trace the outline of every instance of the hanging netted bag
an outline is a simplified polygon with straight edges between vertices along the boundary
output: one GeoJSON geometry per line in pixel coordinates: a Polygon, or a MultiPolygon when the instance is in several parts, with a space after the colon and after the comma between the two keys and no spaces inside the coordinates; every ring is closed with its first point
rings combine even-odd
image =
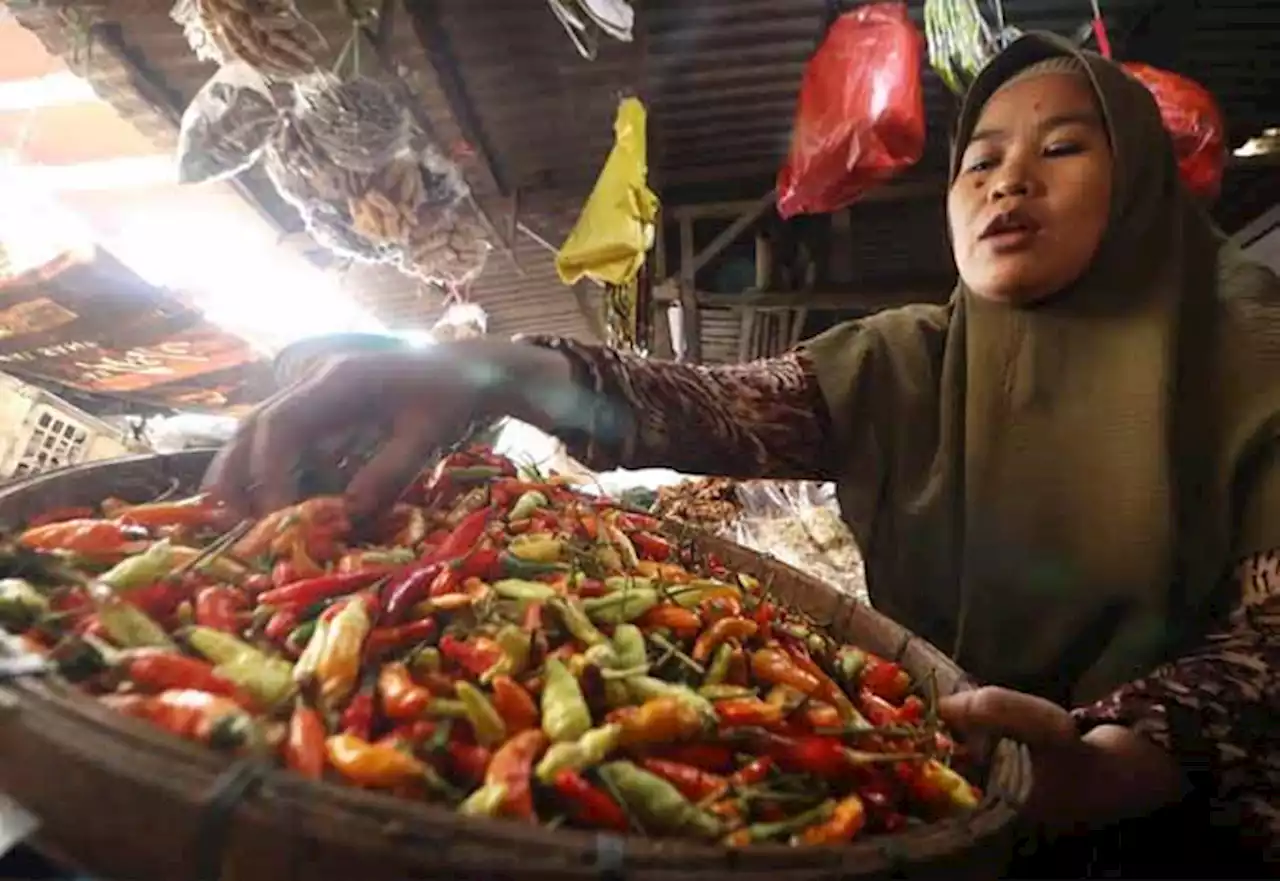
{"type": "Polygon", "coordinates": [[[799,98],[789,155],[778,179],[778,213],[785,218],[799,214],[832,212],[846,207],[871,188],[887,180],[919,160],[925,143],[925,118],[921,79],[922,41],[904,3],[880,3],[861,6],[837,18],[816,53],[807,64],[799,98]]]}
{"type": "Polygon", "coordinates": [[[245,64],[236,62],[219,69],[201,89],[183,113],[179,131],[177,155],[179,181],[184,184],[227,179],[243,171],[257,161],[281,121],[281,115],[272,99],[268,85],[261,75],[245,64]]]}
{"type": "Polygon", "coordinates": [[[1208,199],[1215,199],[1220,191],[1227,155],[1225,124],[1221,110],[1210,92],[1197,82],[1174,73],[1131,61],[1122,65],[1127,72],[1146,86],[1156,100],[1165,126],[1173,140],[1181,177],[1185,185],[1197,196],[1208,199]]]}
{"type": "Polygon", "coordinates": [[[469,302],[453,302],[445,310],[441,317],[432,328],[431,335],[438,342],[454,341],[481,338],[487,334],[487,315],[484,309],[477,304],[469,302]]]}
{"type": "Polygon", "coordinates": [[[179,0],[171,12],[172,19],[182,27],[190,45],[200,59],[224,65],[238,59],[269,78],[287,80],[312,74],[317,70],[317,57],[325,51],[326,43],[319,31],[304,18],[291,0],[179,0]]]}
{"type": "Polygon", "coordinates": [[[492,248],[485,225],[475,208],[468,202],[462,202],[442,215],[429,208],[423,208],[421,221],[413,229],[401,257],[401,267],[403,271],[426,282],[452,289],[464,286],[481,274],[492,248]]]}

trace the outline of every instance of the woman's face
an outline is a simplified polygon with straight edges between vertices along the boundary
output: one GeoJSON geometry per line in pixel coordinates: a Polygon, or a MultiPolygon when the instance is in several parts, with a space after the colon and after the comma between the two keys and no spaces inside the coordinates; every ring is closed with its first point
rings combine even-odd
{"type": "Polygon", "coordinates": [[[1107,135],[1090,86],[1081,76],[1056,72],[1035,76],[1000,89],[985,105],[960,163],[959,172],[949,191],[948,210],[955,258],[962,281],[979,297],[1018,304],[1031,303],[1053,295],[1076,281],[1090,265],[1105,232],[1110,211],[1113,163],[1107,135]]]}

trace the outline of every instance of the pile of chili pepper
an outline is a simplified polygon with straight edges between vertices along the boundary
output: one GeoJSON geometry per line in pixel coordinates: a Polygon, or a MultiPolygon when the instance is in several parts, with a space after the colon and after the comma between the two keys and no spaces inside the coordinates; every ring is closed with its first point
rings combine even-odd
{"type": "Polygon", "coordinates": [[[110,708],[212,748],[267,757],[306,777],[447,804],[464,814],[653,836],[677,836],[742,847],[759,841],[834,846],[868,834],[890,833],[976,807],[980,793],[952,765],[963,757],[937,723],[932,690],[891,661],[831,639],[816,623],[774,599],[765,586],[672,538],[657,520],[581,493],[556,478],[520,473],[511,461],[479,448],[452,453],[422,477],[378,523],[353,523],[339,497],[311,498],[229,535],[225,513],[202,497],[136,506],[112,499],[100,509],[51,512],[16,538],[18,546],[59,560],[44,573],[0,580],[0,625],[55,662],[61,674],[110,708]]]}

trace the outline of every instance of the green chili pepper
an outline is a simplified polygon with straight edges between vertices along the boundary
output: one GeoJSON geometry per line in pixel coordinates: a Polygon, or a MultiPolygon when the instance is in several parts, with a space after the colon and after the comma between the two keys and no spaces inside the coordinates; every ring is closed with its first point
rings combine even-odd
{"type": "Polygon", "coordinates": [[[654,589],[631,588],[599,597],[588,599],[583,602],[583,609],[593,621],[606,624],[619,624],[632,621],[640,617],[660,603],[662,598],[658,591],[654,589]]]}
{"type": "Polygon", "coordinates": [[[582,608],[581,601],[576,598],[563,599],[558,598],[549,602],[547,606],[558,614],[565,627],[577,640],[590,647],[609,644],[608,638],[596,628],[582,608]]]}
{"type": "Polygon", "coordinates": [[[150,546],[145,552],[129,557],[98,577],[97,582],[106,586],[116,593],[123,592],[147,586],[159,580],[170,573],[175,567],[173,549],[168,540],[162,540],[150,546]]]}
{"type": "Polygon", "coordinates": [[[618,625],[614,631],[612,643],[617,660],[617,667],[623,669],[640,667],[647,664],[647,646],[643,633],[637,626],[628,623],[618,625]]]}
{"type": "Polygon", "coordinates": [[[694,707],[704,718],[715,719],[715,711],[711,702],[688,687],[647,676],[637,676],[625,680],[634,702],[641,703],[660,697],[671,697],[682,701],[694,707]]]}
{"type": "Polygon", "coordinates": [[[0,626],[16,633],[26,630],[50,612],[50,602],[28,582],[18,578],[7,578],[0,581],[0,626]]]}
{"type": "Polygon", "coordinates": [[[502,598],[526,603],[537,602],[543,602],[553,599],[558,595],[555,589],[549,585],[538,582],[516,579],[505,579],[495,582],[492,586],[495,593],[502,598]]]}
{"type": "Polygon", "coordinates": [[[305,621],[293,630],[286,639],[286,644],[295,650],[300,651],[306,648],[309,644],[317,628],[318,620],[305,621]]]}
{"type": "Polygon", "coordinates": [[[623,802],[630,813],[640,820],[646,831],[690,835],[705,839],[717,838],[723,834],[723,827],[718,818],[700,809],[681,794],[673,785],[629,762],[616,761],[600,766],[598,773],[611,792],[623,802]]]}
{"type": "Polygon", "coordinates": [[[177,651],[177,647],[162,627],[134,605],[114,598],[109,598],[101,600],[98,607],[98,618],[107,634],[116,645],[122,648],[141,648],[152,647],[177,651]]]}
{"type": "Polygon", "coordinates": [[[549,502],[546,496],[539,491],[533,490],[524,493],[519,497],[509,514],[509,520],[515,521],[525,519],[532,515],[537,509],[547,507],[549,502]]]}
{"type": "Polygon", "coordinates": [[[502,573],[505,577],[513,579],[532,579],[548,574],[563,573],[568,571],[568,565],[563,563],[547,563],[524,560],[508,552],[503,552],[500,556],[499,561],[502,573]]]}
{"type": "Polygon", "coordinates": [[[497,633],[495,640],[503,652],[503,657],[492,667],[481,676],[481,681],[486,684],[498,676],[518,676],[527,669],[532,651],[533,636],[517,625],[506,625],[497,633]]]}
{"type": "Polygon", "coordinates": [[[500,468],[489,466],[473,466],[447,469],[444,473],[449,479],[458,483],[466,483],[485,482],[501,476],[502,472],[500,468]]]}
{"type": "Polygon", "coordinates": [[[575,741],[591,728],[591,713],[579,684],[560,659],[550,658],[545,665],[545,679],[541,699],[542,729],[553,742],[575,741]]]}
{"type": "Polygon", "coordinates": [[[265,707],[278,707],[296,694],[296,685],[293,679],[293,665],[283,659],[269,655],[232,635],[206,627],[193,627],[184,632],[185,639],[196,651],[216,664],[215,671],[239,685],[265,707]]]}
{"type": "Polygon", "coordinates": [[[620,592],[624,590],[647,590],[656,589],[656,585],[653,579],[642,576],[631,576],[611,576],[605,579],[603,583],[606,589],[610,594],[620,592]]]}
{"type": "Polygon", "coordinates": [[[504,742],[507,737],[506,726],[501,716],[482,692],[466,681],[461,681],[456,684],[456,692],[463,705],[468,720],[471,724],[477,742],[481,747],[492,748],[504,742]]]}
{"type": "Polygon", "coordinates": [[[469,720],[469,713],[465,704],[460,700],[442,699],[434,699],[427,707],[427,714],[436,718],[458,720],[469,720]]]}
{"type": "Polygon", "coordinates": [[[860,685],[861,674],[867,663],[867,657],[865,653],[852,646],[845,645],[840,647],[836,652],[834,658],[834,671],[843,686],[856,687],[860,685]]]}
{"type": "Polygon", "coordinates": [[[440,651],[436,647],[426,646],[415,651],[409,663],[411,671],[418,673],[439,673],[443,668],[443,663],[440,651]]]}
{"type": "Polygon", "coordinates": [[[703,682],[704,687],[718,685],[724,682],[730,671],[734,650],[732,644],[724,643],[717,647],[703,682]]]}
{"type": "Polygon", "coordinates": [[[550,783],[558,772],[568,769],[580,771],[601,763],[618,748],[623,731],[621,725],[612,724],[589,730],[576,741],[552,744],[537,767],[535,773],[541,782],[550,783]]]}

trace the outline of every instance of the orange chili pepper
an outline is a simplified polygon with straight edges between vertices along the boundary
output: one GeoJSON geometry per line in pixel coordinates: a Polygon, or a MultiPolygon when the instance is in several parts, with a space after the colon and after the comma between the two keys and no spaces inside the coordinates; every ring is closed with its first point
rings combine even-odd
{"type": "Polygon", "coordinates": [[[316,710],[299,701],[295,706],[290,722],[284,752],[285,766],[309,779],[318,780],[322,778],[326,765],[325,741],[327,733],[323,719],[316,710]]]}
{"type": "Polygon", "coordinates": [[[399,722],[416,720],[422,718],[433,698],[431,692],[415,682],[406,666],[402,662],[386,663],[379,671],[377,681],[377,690],[380,698],[383,713],[388,719],[399,722]]]}
{"type": "MultiPolygon", "coordinates": [[[[371,630],[371,621],[365,597],[358,595],[351,598],[331,620],[325,634],[325,643],[319,652],[314,674],[319,687],[322,704],[328,708],[336,708],[348,699],[358,684],[364,642],[371,630]]],[[[321,638],[319,631],[312,639],[321,638]]]]}
{"type": "Polygon", "coordinates": [[[329,737],[325,742],[326,753],[331,766],[352,783],[374,789],[394,789],[424,784],[435,787],[441,785],[431,768],[417,759],[393,746],[382,744],[373,744],[352,735],[343,734],[329,737]]]}
{"type": "Polygon", "coordinates": [[[706,662],[720,645],[730,640],[745,640],[755,635],[758,630],[758,624],[750,619],[739,617],[727,617],[716,621],[699,635],[692,651],[692,659],[701,662],[706,662]]]}
{"type": "Polygon", "coordinates": [[[506,725],[508,732],[514,734],[526,730],[538,727],[540,718],[539,710],[529,693],[510,676],[498,675],[492,681],[492,703],[506,725]]]}
{"type": "Polygon", "coordinates": [[[148,546],[146,531],[136,526],[114,521],[90,519],[76,519],[52,523],[28,529],[19,536],[18,541],[22,546],[39,551],[66,551],[98,561],[111,561],[143,552],[148,546]]]}
{"type": "Polygon", "coordinates": [[[674,743],[695,738],[704,732],[704,722],[697,710],[689,703],[673,697],[660,697],[648,701],[639,707],[629,707],[616,711],[609,716],[610,721],[623,727],[620,742],[623,745],[657,744],[674,743]]]}
{"type": "Polygon", "coordinates": [[[818,690],[816,696],[833,705],[844,721],[857,722],[862,721],[852,701],[834,680],[830,678],[822,668],[808,656],[800,653],[788,653],[793,663],[816,679],[818,683],[818,690]]]}
{"type": "Polygon", "coordinates": [[[718,721],[721,728],[746,727],[771,727],[780,724],[786,717],[785,709],[781,706],[753,698],[743,698],[717,702],[715,706],[718,721]]]}
{"type": "Polygon", "coordinates": [[[663,628],[668,629],[681,638],[690,638],[700,633],[702,629],[702,620],[696,612],[674,604],[664,604],[653,607],[635,622],[642,630],[649,631],[663,628]]]}
{"type": "Polygon", "coordinates": [[[485,775],[485,787],[505,787],[502,813],[507,816],[529,820],[535,819],[531,788],[531,778],[534,765],[549,745],[548,737],[539,729],[532,729],[514,735],[495,752],[485,775]]]}
{"type": "Polygon", "coordinates": [[[837,803],[830,818],[824,822],[806,829],[796,836],[798,843],[814,846],[844,844],[853,839],[866,825],[866,808],[858,795],[850,795],[837,803]]]}

